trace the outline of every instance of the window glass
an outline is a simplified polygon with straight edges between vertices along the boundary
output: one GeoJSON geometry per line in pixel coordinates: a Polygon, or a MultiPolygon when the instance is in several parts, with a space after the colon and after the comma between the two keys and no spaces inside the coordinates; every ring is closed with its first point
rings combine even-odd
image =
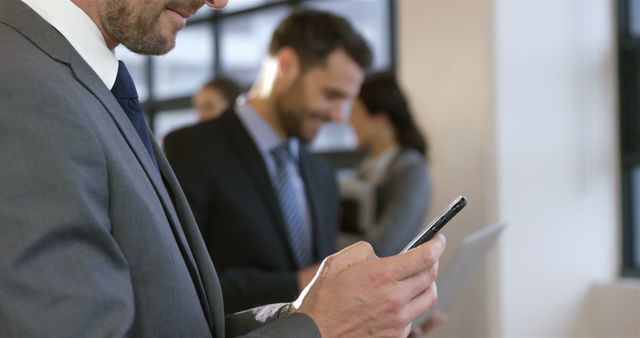
{"type": "Polygon", "coordinates": [[[190,19],[202,18],[207,17],[213,15],[214,11],[214,10],[209,7],[205,5],[204,4],[193,16],[192,15],[190,19]]]}
{"type": "Polygon", "coordinates": [[[631,199],[632,211],[631,209],[632,217],[632,224],[634,237],[633,242],[636,245],[633,248],[633,265],[636,267],[640,267],[640,165],[636,165],[632,170],[631,179],[632,198],[631,199]]]}
{"type": "Polygon", "coordinates": [[[274,2],[274,0],[230,0],[227,5],[221,12],[228,12],[237,11],[245,9],[252,7],[254,7],[268,3],[274,2]]]}
{"type": "Polygon", "coordinates": [[[148,96],[149,90],[146,75],[147,75],[146,66],[147,58],[132,52],[122,45],[118,45],[115,50],[115,54],[118,59],[124,62],[136,86],[140,102],[145,101],[148,96]]]}
{"type": "MultiPolygon", "coordinates": [[[[153,102],[147,102],[158,111],[151,111],[155,133],[159,140],[171,130],[196,121],[196,114],[190,106],[180,110],[168,110],[165,100],[182,99],[193,95],[204,83],[218,74],[227,76],[246,86],[251,84],[257,77],[273,31],[279,22],[290,12],[294,5],[300,3],[307,7],[330,11],[347,18],[368,41],[374,53],[373,70],[386,69],[392,67],[389,0],[317,0],[295,1],[273,0],[231,0],[226,8],[216,13],[204,5],[192,18],[199,19],[212,17],[217,13],[215,20],[191,21],[178,35],[175,49],[165,56],[154,57],[151,61],[153,83],[151,87],[145,83],[148,58],[137,56],[125,50],[122,55],[131,61],[126,60],[140,92],[141,101],[147,101],[152,91],[153,102]],[[250,10],[266,4],[277,4],[271,7],[250,10]],[[214,28],[220,40],[214,44],[214,28]],[[239,12],[228,16],[223,14],[239,12]]],[[[355,135],[348,123],[327,123],[322,128],[311,146],[313,150],[328,151],[354,149],[356,145],[355,135]]],[[[173,104],[170,109],[177,107],[173,104]]]]}
{"type": "Polygon", "coordinates": [[[269,9],[236,17],[231,17],[221,20],[219,28],[221,37],[220,44],[220,56],[221,72],[236,79],[244,85],[252,83],[257,75],[263,59],[267,52],[268,45],[273,31],[277,25],[290,11],[290,7],[285,6],[269,9]]]}
{"type": "Polygon", "coordinates": [[[390,28],[389,16],[388,1],[384,0],[325,0],[305,3],[306,7],[314,8],[332,12],[347,18],[356,29],[364,36],[373,52],[374,57],[373,70],[387,69],[391,67],[390,50],[390,28]]]}
{"type": "Polygon", "coordinates": [[[632,35],[636,37],[640,38],[640,0],[631,0],[630,3],[630,30],[632,35]]]}
{"type": "Polygon", "coordinates": [[[197,122],[198,118],[197,112],[191,108],[188,109],[172,110],[158,112],[153,118],[154,126],[154,134],[157,141],[161,144],[164,137],[173,130],[193,124],[197,122]]]}
{"type": "Polygon", "coordinates": [[[190,96],[203,84],[213,76],[213,57],[214,53],[213,34],[213,29],[211,25],[205,24],[200,24],[185,27],[177,36],[175,49],[166,55],[154,58],[154,68],[155,92],[158,99],[181,96],[190,96]]]}

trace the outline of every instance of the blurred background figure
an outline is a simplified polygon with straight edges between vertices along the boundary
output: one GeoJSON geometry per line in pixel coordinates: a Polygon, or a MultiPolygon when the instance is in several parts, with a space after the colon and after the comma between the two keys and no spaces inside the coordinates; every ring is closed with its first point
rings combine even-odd
{"type": "Polygon", "coordinates": [[[368,149],[369,153],[359,166],[357,172],[358,179],[364,181],[372,186],[374,208],[373,225],[363,225],[363,239],[370,242],[379,256],[387,256],[396,254],[412,239],[422,226],[431,200],[431,175],[426,163],[428,148],[426,140],[415,124],[407,101],[393,74],[389,72],[380,72],[368,76],[363,83],[359,96],[353,103],[350,122],[355,132],[359,147],[368,149]]]}
{"type": "Polygon", "coordinates": [[[192,99],[192,103],[198,114],[198,122],[202,122],[216,118],[222,114],[229,106],[229,105],[234,103],[236,99],[242,92],[241,86],[231,79],[226,77],[218,77],[208,82],[200,89],[196,93],[192,99]]]}
{"type": "Polygon", "coordinates": [[[218,118],[174,131],[166,137],[164,145],[166,154],[185,193],[220,277],[225,303],[225,312],[230,313],[264,304],[294,300],[315,275],[321,261],[336,250],[338,231],[339,196],[333,168],[321,157],[310,152],[306,146],[314,140],[324,122],[341,120],[348,103],[357,96],[366,70],[372,62],[371,50],[365,40],[344,18],[324,11],[301,10],[292,13],[280,23],[273,34],[261,73],[246,96],[241,98],[218,118]]]}

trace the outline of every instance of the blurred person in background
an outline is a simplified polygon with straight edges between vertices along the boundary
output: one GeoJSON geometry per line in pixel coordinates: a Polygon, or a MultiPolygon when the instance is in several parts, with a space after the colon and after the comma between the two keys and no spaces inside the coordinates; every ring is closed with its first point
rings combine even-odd
{"type": "Polygon", "coordinates": [[[226,77],[218,77],[203,85],[195,94],[192,99],[192,103],[198,114],[198,121],[202,122],[219,117],[230,105],[234,104],[236,99],[242,92],[241,86],[231,79],[226,77]]]}
{"type": "Polygon", "coordinates": [[[358,179],[365,181],[373,186],[374,200],[374,225],[364,227],[363,239],[371,243],[378,256],[388,256],[396,254],[416,235],[423,224],[431,199],[432,188],[431,175],[426,160],[428,153],[428,144],[416,125],[406,98],[394,75],[389,72],[380,72],[368,76],[363,83],[358,96],[352,104],[350,122],[355,132],[359,147],[368,149],[369,153],[359,166],[357,172],[358,179]]]}
{"type": "Polygon", "coordinates": [[[246,97],[242,97],[219,118],[182,129],[169,134],[165,140],[165,151],[185,192],[220,276],[225,302],[225,310],[230,313],[268,303],[291,301],[301,292],[315,274],[321,260],[335,252],[337,240],[339,199],[333,170],[325,160],[306,150],[306,144],[312,141],[325,121],[342,119],[343,107],[357,95],[365,70],[371,64],[371,51],[362,36],[343,18],[326,12],[303,10],[292,14],[279,24],[272,36],[268,54],[259,77],[246,97]]]}

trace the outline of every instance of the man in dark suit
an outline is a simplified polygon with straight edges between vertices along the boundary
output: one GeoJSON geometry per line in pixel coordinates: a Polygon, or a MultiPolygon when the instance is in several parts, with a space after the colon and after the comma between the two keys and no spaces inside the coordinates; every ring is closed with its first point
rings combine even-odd
{"type": "Polygon", "coordinates": [[[315,273],[320,261],[336,250],[339,200],[333,171],[324,160],[306,150],[305,144],[314,138],[322,122],[340,119],[346,102],[357,94],[365,70],[371,62],[371,53],[365,41],[345,19],[326,12],[306,10],[293,13],[278,26],[273,35],[265,68],[248,96],[241,99],[218,119],[177,130],[164,139],[164,149],[186,195],[219,273],[225,302],[225,312],[230,313],[260,305],[294,300],[315,273]],[[297,203],[292,206],[302,214],[304,228],[309,229],[311,259],[301,260],[296,258],[296,240],[289,235],[286,202],[280,200],[276,164],[271,151],[285,143],[294,155],[294,167],[287,175],[293,177],[300,188],[297,203]]]}
{"type": "MultiPolygon", "coordinates": [[[[219,281],[185,198],[163,154],[149,136],[130,76],[112,52],[119,42],[138,53],[157,54],[167,53],[175,42],[175,33],[185,24],[185,18],[202,5],[203,1],[87,0],[60,1],[0,0],[0,159],[0,337],[231,337],[245,334],[249,337],[338,337],[339,323],[350,323],[362,331],[381,321],[362,321],[362,315],[376,313],[394,321],[379,328],[403,334],[403,318],[414,318],[435,300],[435,288],[428,286],[433,280],[443,243],[438,240],[394,260],[376,259],[370,247],[360,244],[328,259],[311,288],[295,305],[275,304],[225,318],[219,281]],[[361,293],[366,285],[376,285],[375,292],[361,293]],[[357,305],[364,297],[377,304],[357,305]],[[402,305],[393,311],[384,311],[391,304],[402,305]]],[[[215,0],[215,7],[227,1],[215,0]]]]}

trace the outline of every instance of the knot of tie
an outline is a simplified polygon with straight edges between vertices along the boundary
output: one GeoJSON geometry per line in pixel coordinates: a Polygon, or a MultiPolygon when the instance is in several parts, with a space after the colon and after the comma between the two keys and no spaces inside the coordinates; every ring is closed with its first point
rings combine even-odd
{"type": "Polygon", "coordinates": [[[293,160],[293,156],[291,152],[290,146],[288,142],[284,142],[271,150],[271,153],[277,166],[280,167],[284,166],[287,163],[293,160]]]}
{"type": "Polygon", "coordinates": [[[138,100],[138,95],[133,81],[125,65],[122,61],[119,61],[118,73],[113,87],[111,91],[120,106],[127,116],[151,158],[157,169],[157,162],[154,154],[151,137],[149,133],[144,114],[138,100]]]}
{"type": "Polygon", "coordinates": [[[138,99],[138,94],[134,83],[126,66],[122,61],[118,61],[118,71],[115,83],[111,91],[116,98],[123,99],[138,99]]]}

